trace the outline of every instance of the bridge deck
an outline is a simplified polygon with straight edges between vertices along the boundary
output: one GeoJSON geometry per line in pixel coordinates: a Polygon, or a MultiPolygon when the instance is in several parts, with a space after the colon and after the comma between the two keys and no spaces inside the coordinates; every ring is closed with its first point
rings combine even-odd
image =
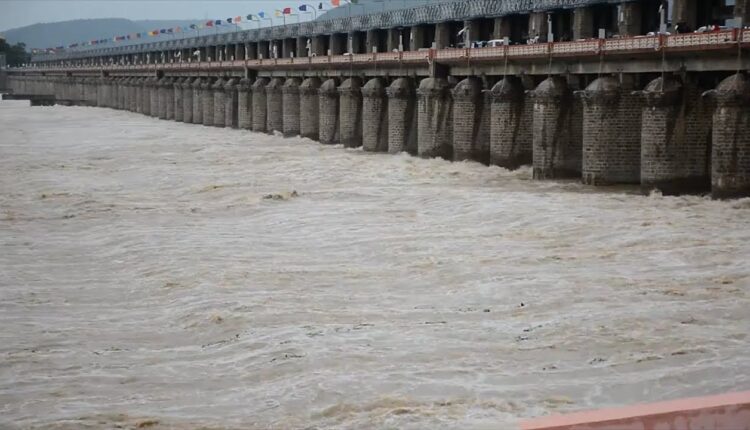
{"type": "Polygon", "coordinates": [[[608,39],[594,39],[575,41],[479,48],[426,49],[418,51],[390,52],[287,58],[236,60],[232,61],[192,62],[127,65],[33,67],[13,72],[63,72],[88,73],[113,72],[138,74],[158,71],[184,73],[221,71],[268,70],[314,70],[375,67],[382,68],[396,68],[405,66],[426,66],[433,63],[449,65],[460,65],[489,63],[500,64],[504,62],[547,59],[616,60],[625,57],[658,57],[662,54],[690,54],[695,56],[713,53],[732,53],[750,47],[750,29],[696,34],[663,35],[608,39]]]}

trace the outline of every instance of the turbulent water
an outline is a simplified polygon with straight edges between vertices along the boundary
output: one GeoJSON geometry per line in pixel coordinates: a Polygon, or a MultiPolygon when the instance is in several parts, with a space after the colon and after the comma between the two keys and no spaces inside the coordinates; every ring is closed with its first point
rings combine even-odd
{"type": "Polygon", "coordinates": [[[0,428],[360,428],[514,428],[522,418],[600,407],[750,389],[750,200],[719,202],[700,197],[640,196],[630,190],[600,190],[573,183],[531,181],[528,168],[513,172],[469,162],[460,163],[361,152],[299,139],[161,121],[131,113],[92,108],[32,108],[21,102],[0,103],[0,428]]]}

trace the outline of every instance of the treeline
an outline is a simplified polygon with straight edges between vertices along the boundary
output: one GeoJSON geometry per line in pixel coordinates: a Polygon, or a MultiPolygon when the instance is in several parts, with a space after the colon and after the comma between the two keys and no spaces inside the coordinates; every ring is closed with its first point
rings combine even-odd
{"type": "Polygon", "coordinates": [[[31,54],[26,51],[26,45],[23,43],[17,43],[13,45],[8,44],[5,40],[0,39],[0,54],[5,54],[7,65],[12,67],[30,63],[31,58],[31,54]]]}

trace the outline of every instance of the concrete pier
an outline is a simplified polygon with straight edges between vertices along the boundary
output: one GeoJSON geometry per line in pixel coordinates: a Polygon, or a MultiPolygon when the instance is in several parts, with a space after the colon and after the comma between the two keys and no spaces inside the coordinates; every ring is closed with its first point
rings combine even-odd
{"type": "Polygon", "coordinates": [[[267,104],[266,87],[269,81],[265,78],[258,78],[251,87],[252,95],[252,130],[256,132],[265,132],[267,129],[267,104]]]}
{"type": "Polygon", "coordinates": [[[213,81],[210,79],[205,79],[201,86],[201,94],[202,118],[202,124],[205,126],[214,126],[213,116],[214,118],[214,102],[213,81]]]}
{"type": "Polygon", "coordinates": [[[453,161],[474,160],[489,159],[489,152],[485,155],[482,150],[479,135],[482,112],[484,107],[481,81],[474,77],[468,77],[457,84],[452,91],[453,99],[453,161]]]}
{"type": "Polygon", "coordinates": [[[225,101],[225,122],[224,126],[228,128],[238,128],[238,91],[237,87],[238,79],[234,78],[229,78],[224,85],[225,101]]]}
{"type": "Polygon", "coordinates": [[[132,77],[130,80],[130,111],[136,113],[139,111],[140,105],[139,101],[140,99],[140,95],[139,93],[141,89],[140,79],[136,77],[132,77]]]}
{"type": "Polygon", "coordinates": [[[154,77],[148,84],[149,88],[150,102],[150,116],[155,117],[159,117],[159,80],[154,77]]]}
{"type": "MultiPolygon", "coordinates": [[[[121,109],[121,105],[120,100],[121,100],[120,81],[121,78],[116,78],[112,80],[111,85],[112,90],[111,95],[111,107],[114,109],[121,109]]],[[[66,78],[64,81],[63,99],[67,101],[73,100],[75,97],[74,93],[75,91],[73,78],[66,78]]]]}
{"type": "Polygon", "coordinates": [[[452,121],[452,104],[448,82],[442,78],[426,78],[421,81],[417,91],[418,103],[418,155],[422,157],[441,157],[447,159],[452,159],[452,131],[449,125],[452,121]]]}
{"type": "Polygon", "coordinates": [[[362,83],[360,78],[352,77],[343,82],[338,88],[340,108],[339,111],[340,141],[345,147],[358,147],[362,146],[362,83]]]}
{"type": "Polygon", "coordinates": [[[158,115],[157,115],[159,119],[167,119],[167,99],[169,98],[167,92],[168,82],[168,78],[164,77],[159,80],[157,85],[158,97],[158,115]]]}
{"type": "Polygon", "coordinates": [[[221,77],[211,86],[213,101],[213,120],[211,125],[218,127],[225,127],[226,101],[225,85],[226,81],[221,77]]]}
{"type": "Polygon", "coordinates": [[[315,140],[319,140],[319,91],[321,84],[320,79],[316,77],[312,77],[304,80],[300,86],[299,90],[300,94],[300,136],[315,140]]]}
{"type": "Polygon", "coordinates": [[[532,141],[533,149],[533,178],[538,179],[581,178],[582,138],[582,112],[580,101],[574,99],[573,94],[566,81],[562,77],[554,76],[546,79],[534,90],[530,93],[534,104],[532,141]]]}
{"type": "Polygon", "coordinates": [[[325,81],[319,89],[319,141],[324,144],[335,144],[339,143],[339,105],[338,82],[334,77],[325,81]]]}
{"type": "Polygon", "coordinates": [[[652,80],[641,93],[644,104],[640,127],[641,151],[640,169],[642,190],[645,194],[657,189],[665,195],[706,192],[710,190],[710,158],[711,110],[710,101],[702,97],[700,91],[694,83],[683,84],[678,78],[668,77],[652,80]]]}
{"type": "Polygon", "coordinates": [[[713,198],[731,198],[750,197],[750,83],[747,76],[743,74],[735,74],[723,80],[711,94],[717,104],[713,116],[712,147],[712,170],[711,174],[712,194],[713,198]]]}
{"type": "Polygon", "coordinates": [[[510,169],[515,169],[525,164],[532,164],[532,139],[533,103],[526,100],[525,91],[521,79],[513,76],[506,76],[492,87],[490,94],[491,98],[490,134],[490,164],[510,169]]]}
{"type": "Polygon", "coordinates": [[[640,140],[641,107],[639,97],[632,94],[633,90],[632,86],[622,84],[612,76],[595,79],[585,90],[576,93],[583,101],[582,177],[583,183],[591,185],[639,184],[641,155],[640,140]]]}
{"type": "Polygon", "coordinates": [[[173,96],[174,94],[173,103],[173,119],[177,122],[184,122],[183,107],[183,96],[182,83],[188,78],[178,78],[173,81],[173,96]]]}
{"type": "Polygon", "coordinates": [[[300,81],[296,78],[288,78],[285,82],[282,88],[283,116],[283,135],[287,137],[296,136],[300,134],[300,81]]]}
{"type": "Polygon", "coordinates": [[[166,78],[163,87],[165,102],[165,119],[170,120],[174,120],[175,116],[174,112],[175,108],[174,81],[174,79],[170,78],[166,78]]]}
{"type": "Polygon", "coordinates": [[[374,152],[388,152],[388,134],[389,128],[388,121],[389,117],[388,112],[388,101],[386,91],[386,85],[383,79],[379,78],[374,78],[369,80],[361,90],[363,99],[362,110],[362,146],[365,151],[374,152]]]}
{"type": "Polygon", "coordinates": [[[388,152],[392,153],[407,152],[413,155],[417,155],[417,114],[416,91],[412,79],[408,78],[398,78],[385,90],[388,98],[388,152]]]}
{"type": "Polygon", "coordinates": [[[271,133],[275,131],[282,132],[283,130],[283,96],[281,90],[284,84],[284,80],[280,78],[272,78],[266,87],[267,114],[267,124],[266,126],[267,132],[271,133]]]}
{"type": "Polygon", "coordinates": [[[192,88],[193,80],[190,78],[185,78],[180,86],[182,94],[182,102],[183,122],[188,123],[193,123],[193,86],[192,88]]]}
{"type": "MultiPolygon", "coordinates": [[[[105,90],[106,86],[105,82],[105,78],[96,78],[97,86],[97,91],[96,106],[101,107],[106,107],[104,102],[105,96],[105,90]]],[[[140,104],[140,96],[138,99],[140,104]]],[[[52,92],[54,93],[54,89],[52,92]]]]}
{"type": "MultiPolygon", "coordinates": [[[[151,116],[151,92],[152,78],[146,78],[142,80],[142,93],[140,103],[141,101],[141,111],[144,115],[151,116]]],[[[105,88],[106,95],[105,98],[105,102],[108,106],[111,96],[111,88],[108,82],[105,88]]]]}
{"type": "Polygon", "coordinates": [[[238,96],[238,127],[241,129],[252,129],[252,103],[251,80],[244,78],[239,81],[237,90],[238,96]]]}
{"type": "Polygon", "coordinates": [[[203,95],[203,78],[198,77],[194,80],[192,84],[192,88],[193,90],[192,94],[193,110],[192,119],[194,124],[203,124],[203,105],[202,101],[203,95]]]}

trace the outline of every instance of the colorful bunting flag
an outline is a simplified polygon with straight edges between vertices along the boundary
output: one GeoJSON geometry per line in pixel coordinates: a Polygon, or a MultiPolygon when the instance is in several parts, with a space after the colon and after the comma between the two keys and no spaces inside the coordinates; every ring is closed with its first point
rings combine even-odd
{"type": "MultiPolygon", "coordinates": [[[[243,20],[243,16],[237,16],[235,17],[230,17],[225,20],[209,20],[204,23],[195,24],[191,24],[187,27],[177,27],[153,30],[143,33],[134,33],[121,36],[115,36],[110,39],[93,40],[86,42],[75,43],[68,46],[68,48],[72,48],[82,46],[90,46],[136,39],[148,36],[158,36],[162,34],[169,34],[180,33],[187,29],[197,30],[210,27],[219,26],[225,23],[238,25],[243,20]]],[[[256,14],[247,14],[244,19],[251,21],[260,21],[268,18],[265,11],[260,11],[256,14]]],[[[293,7],[285,7],[280,10],[276,8],[273,13],[275,17],[285,17],[287,15],[293,15],[293,7]]],[[[315,10],[315,6],[308,4],[302,4],[296,8],[302,12],[310,12],[315,10]]],[[[329,0],[330,4],[334,6],[341,6],[341,0],[329,0]]],[[[318,3],[317,9],[322,10],[326,9],[324,0],[318,3]]],[[[351,4],[360,4],[359,0],[343,0],[351,4]]],[[[65,48],[62,46],[53,49],[59,50],[65,48]]]]}

